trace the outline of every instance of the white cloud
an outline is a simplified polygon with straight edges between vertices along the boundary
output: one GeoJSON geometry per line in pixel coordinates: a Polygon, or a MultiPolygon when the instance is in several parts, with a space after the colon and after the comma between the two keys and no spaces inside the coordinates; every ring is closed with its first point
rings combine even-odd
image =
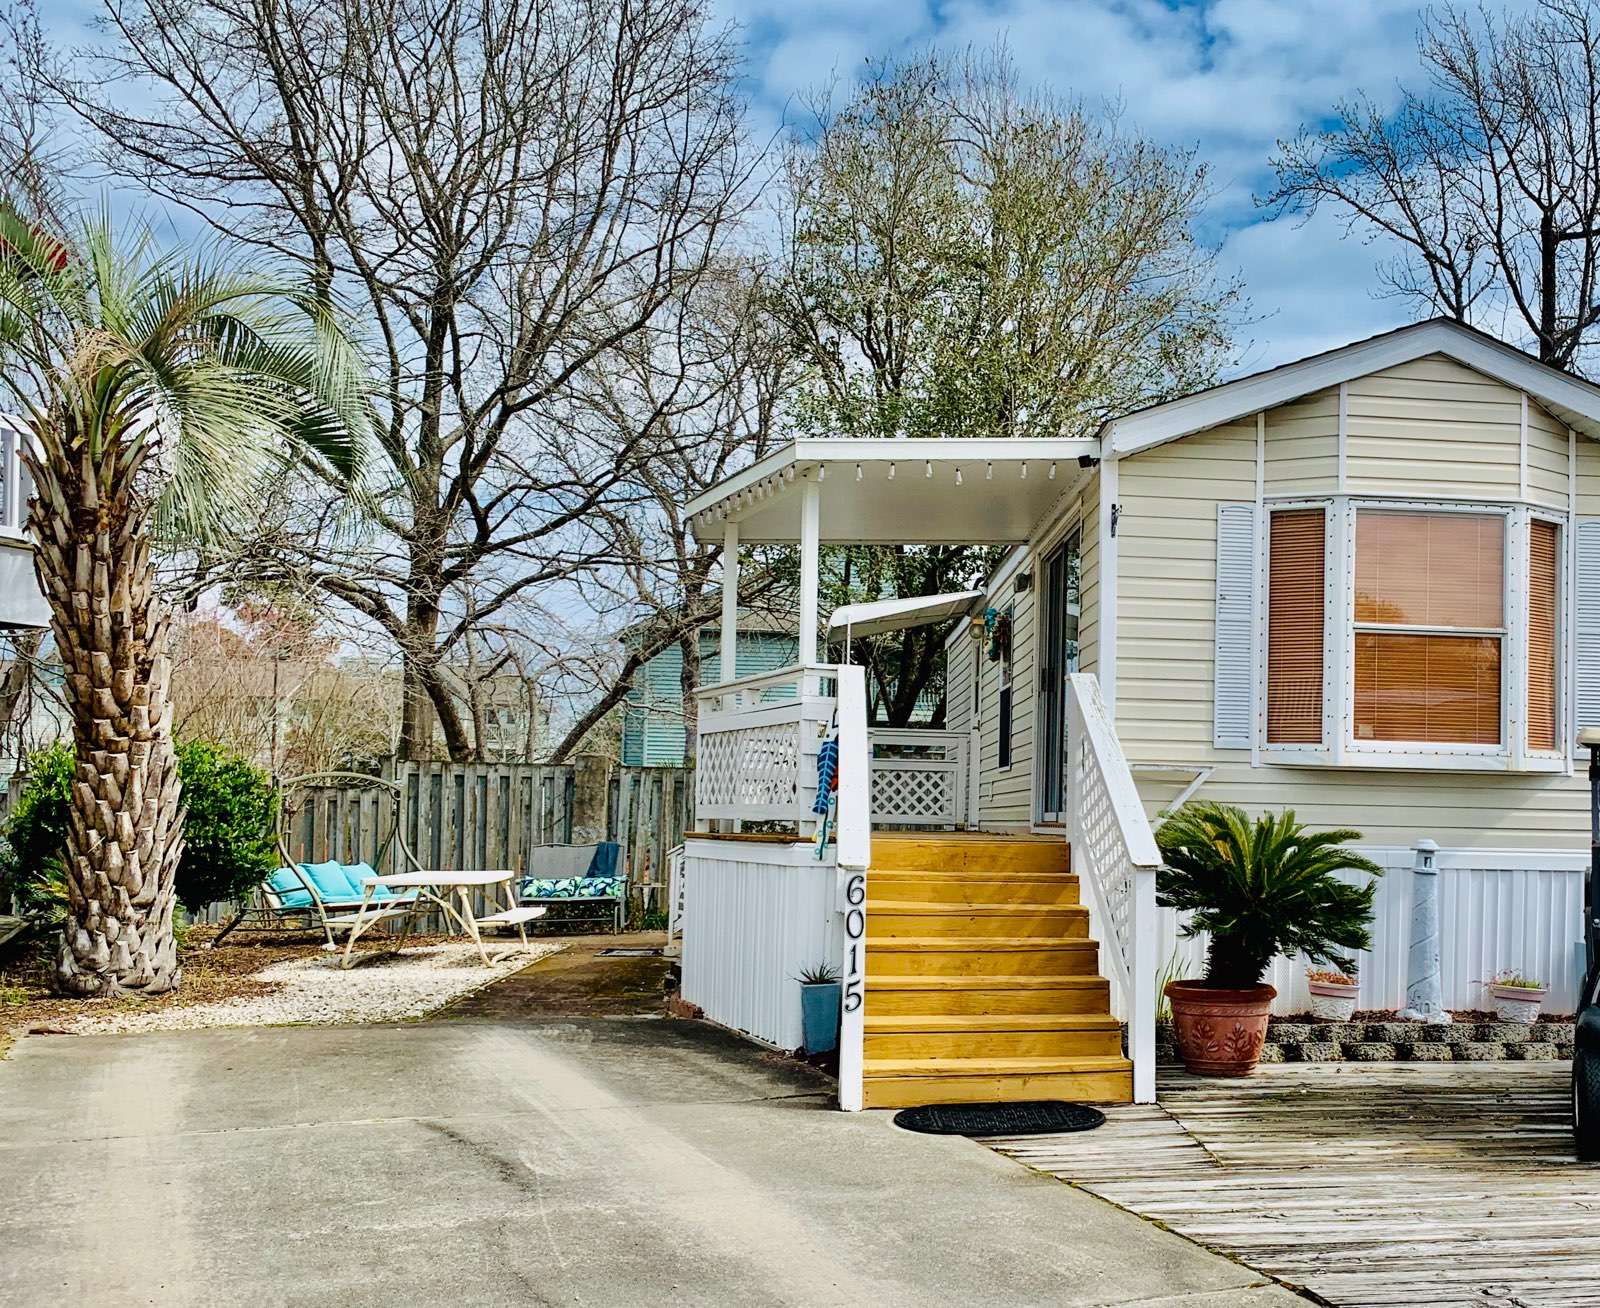
{"type": "Polygon", "coordinates": [[[826,1],[784,4],[776,0],[720,0],[723,12],[745,24],[752,46],[754,84],[763,119],[804,89],[853,75],[863,58],[917,49],[932,42],[951,49],[1005,40],[1025,80],[1091,103],[1119,102],[1126,125],[1175,146],[1192,147],[1209,163],[1215,196],[1203,236],[1219,243],[1223,267],[1242,276],[1257,318],[1242,342],[1246,366],[1274,363],[1393,326],[1414,315],[1410,306],[1378,297],[1376,266],[1386,251],[1344,234],[1342,222],[1327,214],[1302,227],[1293,219],[1271,220],[1253,201],[1271,182],[1270,158],[1277,140],[1325,117],[1336,102],[1359,89],[1390,103],[1400,83],[1422,81],[1416,52],[1417,0],[1343,0],[1338,6],[1282,0],[1220,0],[1175,6],[1163,0],[948,0],[941,4],[826,1]]]}

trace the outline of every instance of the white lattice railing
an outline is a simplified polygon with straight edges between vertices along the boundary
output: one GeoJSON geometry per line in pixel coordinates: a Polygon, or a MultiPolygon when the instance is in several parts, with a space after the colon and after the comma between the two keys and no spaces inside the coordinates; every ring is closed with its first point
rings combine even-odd
{"type": "Polygon", "coordinates": [[[967,752],[969,738],[966,733],[936,730],[872,728],[868,732],[871,762],[871,818],[874,824],[885,825],[956,827],[966,823],[967,781],[967,752]]]}
{"type": "Polygon", "coordinates": [[[696,779],[696,814],[698,819],[795,822],[802,835],[815,826],[816,750],[834,714],[833,688],[836,668],[818,665],[796,665],[699,689],[699,728],[696,779]]]}
{"type": "Polygon", "coordinates": [[[1158,927],[1154,887],[1160,857],[1150,824],[1093,674],[1076,673],[1068,675],[1068,820],[1074,869],[1091,890],[1103,958],[1110,963],[1128,1026],[1136,1103],[1155,1101],[1155,1032],[1158,927]]]}

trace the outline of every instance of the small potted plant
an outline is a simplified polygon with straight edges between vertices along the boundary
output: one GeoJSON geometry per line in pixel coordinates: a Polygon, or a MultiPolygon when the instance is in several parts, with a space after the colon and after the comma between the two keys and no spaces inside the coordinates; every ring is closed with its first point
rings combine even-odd
{"type": "Polygon", "coordinates": [[[1500,1022],[1533,1025],[1536,1021],[1549,989],[1540,981],[1524,976],[1519,969],[1512,968],[1498,972],[1486,983],[1493,999],[1497,1018],[1500,1022]]]}
{"type": "Polygon", "coordinates": [[[841,1010],[841,989],[838,970],[825,963],[802,970],[798,978],[801,990],[802,1023],[805,1052],[813,1055],[829,1052],[837,1048],[841,1010]]]}
{"type": "Polygon", "coordinates": [[[1307,969],[1306,976],[1310,998],[1310,1012],[1318,1019],[1333,1022],[1348,1022],[1355,1012],[1359,983],[1355,977],[1335,968],[1307,969]]]}
{"type": "Polygon", "coordinates": [[[1165,863],[1157,877],[1157,903],[1186,914],[1183,936],[1210,935],[1204,979],[1169,982],[1165,988],[1172,1005],[1175,1043],[1188,1071],[1203,1075],[1240,1076],[1251,1073],[1259,1059],[1275,989],[1262,981],[1270,964],[1279,954],[1295,954],[1351,972],[1354,963],[1340,951],[1369,947],[1375,879],[1355,886],[1339,879],[1341,872],[1358,871],[1376,879],[1382,869],[1346,846],[1360,835],[1353,830],[1309,831],[1288,811],[1252,819],[1237,806],[1194,801],[1171,815],[1155,834],[1165,863]]]}

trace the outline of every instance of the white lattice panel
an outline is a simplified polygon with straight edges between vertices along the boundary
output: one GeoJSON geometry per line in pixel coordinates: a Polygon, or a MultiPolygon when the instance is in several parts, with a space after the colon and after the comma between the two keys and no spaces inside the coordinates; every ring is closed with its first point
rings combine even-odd
{"type": "Polygon", "coordinates": [[[871,810],[874,821],[905,824],[954,825],[957,821],[958,771],[951,765],[876,762],[871,769],[871,810]]]}
{"type": "Polygon", "coordinates": [[[793,817],[800,797],[801,749],[797,722],[779,722],[700,735],[696,777],[697,813],[709,817],[793,817]]]}

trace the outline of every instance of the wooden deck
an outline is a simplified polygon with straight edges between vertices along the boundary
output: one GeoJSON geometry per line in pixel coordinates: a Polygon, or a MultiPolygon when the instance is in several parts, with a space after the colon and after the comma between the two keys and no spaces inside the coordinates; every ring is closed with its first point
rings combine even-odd
{"type": "Polygon", "coordinates": [[[1204,1080],[1163,1068],[1159,1106],[1110,1106],[1106,1126],[1083,1135],[988,1141],[998,1151],[1083,1188],[1335,1305],[1478,1305],[1511,1308],[1600,1304],[1600,1168],[1577,1163],[1570,1148],[1567,1062],[1480,1064],[1294,1065],[1266,1069],[1242,1081],[1204,1080]]]}

